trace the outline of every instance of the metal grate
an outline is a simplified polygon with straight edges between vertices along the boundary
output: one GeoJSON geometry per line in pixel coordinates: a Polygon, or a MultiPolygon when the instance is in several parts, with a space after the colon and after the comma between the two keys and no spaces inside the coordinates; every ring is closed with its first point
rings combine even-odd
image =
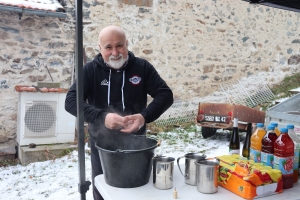
{"type": "Polygon", "coordinates": [[[262,83],[262,81],[258,78],[252,78],[251,81],[247,81],[243,80],[239,81],[233,81],[226,83],[223,84],[219,86],[221,90],[226,98],[226,103],[238,104],[250,107],[254,107],[262,103],[268,102],[269,101],[275,98],[274,94],[272,92],[266,84],[262,83]]]}
{"type": "Polygon", "coordinates": [[[195,121],[197,115],[198,109],[198,104],[201,102],[214,102],[227,103],[238,104],[250,107],[254,107],[258,105],[269,101],[275,98],[274,94],[271,91],[266,84],[264,84],[260,77],[256,77],[252,76],[251,78],[244,78],[239,81],[233,81],[223,84],[219,86],[220,90],[215,92],[210,96],[195,98],[184,101],[175,101],[172,106],[155,121],[155,125],[163,127],[161,126],[171,125],[195,121]]]}
{"type": "Polygon", "coordinates": [[[25,109],[25,126],[24,137],[54,137],[56,134],[56,120],[57,102],[55,101],[33,101],[29,102],[26,102],[25,109]]]}
{"type": "Polygon", "coordinates": [[[158,126],[175,125],[174,124],[190,122],[194,121],[197,115],[198,109],[199,100],[198,98],[193,100],[187,101],[175,101],[169,109],[158,118],[154,123],[158,126]]]}

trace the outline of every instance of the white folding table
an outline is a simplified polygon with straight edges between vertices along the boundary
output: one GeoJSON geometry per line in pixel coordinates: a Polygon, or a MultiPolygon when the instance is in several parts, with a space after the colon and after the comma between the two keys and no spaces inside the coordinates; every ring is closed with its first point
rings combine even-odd
{"type": "MultiPolygon", "coordinates": [[[[197,186],[193,186],[187,185],[184,181],[184,177],[180,172],[177,165],[174,165],[173,184],[173,188],[166,190],[160,190],[155,188],[153,185],[152,173],[149,182],[145,185],[140,187],[134,188],[121,188],[113,187],[109,185],[105,182],[104,175],[100,175],[95,178],[95,184],[97,188],[105,200],[174,200],[173,196],[173,192],[176,187],[178,199],[185,200],[242,200],[244,199],[235,194],[219,186],[217,193],[211,194],[205,194],[201,193],[197,190],[197,186]]],[[[293,188],[284,190],[283,193],[264,197],[258,198],[258,200],[300,200],[300,185],[298,181],[293,188]]],[[[181,165],[181,169],[185,169],[183,165],[181,165]]]]}

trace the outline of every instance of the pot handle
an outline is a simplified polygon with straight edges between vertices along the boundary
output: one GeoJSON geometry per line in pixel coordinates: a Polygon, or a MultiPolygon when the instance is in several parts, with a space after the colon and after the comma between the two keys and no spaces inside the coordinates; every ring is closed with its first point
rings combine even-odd
{"type": "Polygon", "coordinates": [[[120,149],[118,149],[114,152],[117,153],[124,153],[124,150],[120,149]]]}
{"type": "Polygon", "coordinates": [[[187,176],[183,174],[179,164],[179,161],[180,159],[185,157],[186,156],[182,156],[178,158],[177,159],[177,165],[181,173],[185,178],[187,176]]]}
{"type": "Polygon", "coordinates": [[[156,146],[159,147],[161,145],[161,141],[160,138],[157,142],[156,146]]]}

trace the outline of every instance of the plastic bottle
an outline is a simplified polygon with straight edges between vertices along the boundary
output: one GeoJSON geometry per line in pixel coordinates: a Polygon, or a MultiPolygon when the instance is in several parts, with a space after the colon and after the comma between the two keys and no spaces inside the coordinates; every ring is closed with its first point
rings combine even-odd
{"type": "Polygon", "coordinates": [[[270,125],[273,125],[275,127],[274,131],[279,138],[280,132],[280,130],[278,128],[278,123],[276,122],[271,122],[270,125]]]}
{"type": "Polygon", "coordinates": [[[256,131],[257,127],[257,123],[252,123],[252,134],[256,131]]]}
{"type": "Polygon", "coordinates": [[[274,144],[274,169],[278,169],[281,170],[282,174],[283,185],[283,189],[288,189],[293,187],[293,173],[294,153],[294,143],[293,141],[288,134],[288,129],[286,128],[282,128],[280,129],[281,133],[280,135],[277,139],[274,144]]]}
{"type": "Polygon", "coordinates": [[[248,123],[247,126],[247,130],[246,135],[243,146],[242,151],[242,156],[248,159],[249,159],[250,155],[250,144],[252,132],[252,123],[248,123]]]}
{"type": "Polygon", "coordinates": [[[300,140],[299,138],[294,131],[294,125],[290,124],[287,125],[288,133],[288,134],[293,141],[294,143],[294,160],[293,171],[294,179],[294,183],[298,182],[299,163],[300,140]]]}
{"type": "Polygon", "coordinates": [[[240,141],[238,127],[238,119],[236,118],[234,118],[233,128],[230,140],[229,147],[229,152],[230,156],[232,154],[236,154],[240,155],[240,141]]]}
{"type": "Polygon", "coordinates": [[[267,132],[262,140],[261,160],[262,163],[273,168],[274,156],[274,143],[278,137],[274,131],[275,127],[270,125],[267,128],[267,132]]]}
{"type": "Polygon", "coordinates": [[[262,123],[257,123],[257,127],[255,131],[252,135],[251,137],[250,154],[250,159],[253,160],[255,161],[253,162],[261,162],[261,154],[262,144],[262,140],[266,132],[264,129],[264,124],[262,123]]]}

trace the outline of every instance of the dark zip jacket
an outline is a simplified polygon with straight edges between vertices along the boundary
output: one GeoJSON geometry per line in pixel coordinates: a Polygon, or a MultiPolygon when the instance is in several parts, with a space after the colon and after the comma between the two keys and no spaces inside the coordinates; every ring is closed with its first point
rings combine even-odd
{"type": "MultiPolygon", "coordinates": [[[[100,53],[90,62],[85,65],[83,71],[83,99],[84,119],[89,125],[89,133],[91,137],[96,139],[100,135],[116,132],[116,130],[111,130],[105,127],[104,122],[105,118],[108,113],[116,113],[122,116],[140,113],[144,118],[146,123],[153,122],[171,106],[173,102],[173,94],[171,90],[160,76],[152,65],[148,61],[134,56],[133,52],[129,52],[129,57],[128,61],[121,69],[117,70],[112,69],[106,65],[100,53]],[[147,107],[147,94],[148,94],[154,99],[147,107]]],[[[77,117],[76,87],[76,82],[74,82],[67,94],[65,102],[65,107],[66,111],[77,117]]],[[[145,124],[139,131],[133,134],[145,134],[145,124]]]]}

